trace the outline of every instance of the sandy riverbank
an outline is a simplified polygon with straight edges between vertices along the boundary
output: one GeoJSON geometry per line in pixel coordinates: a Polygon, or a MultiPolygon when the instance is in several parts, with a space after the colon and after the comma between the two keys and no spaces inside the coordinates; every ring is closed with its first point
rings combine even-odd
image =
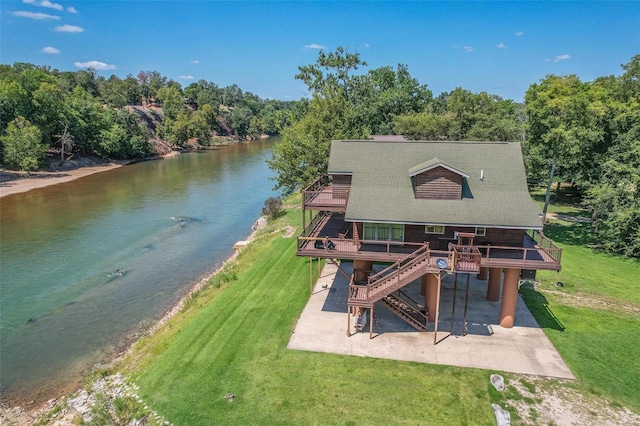
{"type": "MultiPolygon", "coordinates": [[[[97,173],[113,170],[129,163],[128,161],[113,161],[105,163],[95,163],[88,162],[89,165],[66,169],[53,171],[39,171],[28,174],[28,172],[0,170],[0,198],[13,194],[22,193],[35,189],[41,188],[71,181],[97,173]]],[[[181,154],[177,151],[173,151],[168,154],[156,157],[157,159],[170,158],[181,154]]]]}
{"type": "Polygon", "coordinates": [[[17,193],[21,193],[36,189],[71,181],[97,173],[112,170],[116,168],[121,167],[123,163],[110,162],[103,165],[92,166],[69,170],[48,172],[48,171],[33,172],[30,176],[23,172],[14,172],[0,171],[0,198],[17,193]]]}

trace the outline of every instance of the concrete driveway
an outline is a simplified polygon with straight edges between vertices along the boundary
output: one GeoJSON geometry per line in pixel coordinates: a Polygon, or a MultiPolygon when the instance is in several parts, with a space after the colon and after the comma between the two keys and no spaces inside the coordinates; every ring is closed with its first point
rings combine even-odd
{"type": "MultiPolygon", "coordinates": [[[[519,296],[516,311],[515,326],[509,330],[498,325],[500,302],[490,302],[486,300],[487,281],[478,281],[473,274],[469,281],[469,292],[466,316],[467,331],[463,336],[463,326],[466,292],[466,274],[459,275],[455,301],[455,312],[453,312],[454,275],[448,275],[442,279],[441,297],[437,339],[438,343],[434,345],[434,324],[430,323],[428,332],[417,331],[379,303],[375,305],[373,323],[373,338],[369,339],[369,323],[362,331],[347,337],[347,304],[348,278],[338,271],[335,265],[327,263],[299,320],[288,344],[290,349],[332,353],[467,367],[568,379],[575,378],[533,317],[519,296]]],[[[420,281],[418,280],[403,289],[415,300],[424,303],[424,298],[420,294],[420,281]]],[[[352,263],[342,263],[341,268],[350,274],[352,270],[352,263]]],[[[375,265],[374,269],[383,269],[381,265],[375,265]]]]}

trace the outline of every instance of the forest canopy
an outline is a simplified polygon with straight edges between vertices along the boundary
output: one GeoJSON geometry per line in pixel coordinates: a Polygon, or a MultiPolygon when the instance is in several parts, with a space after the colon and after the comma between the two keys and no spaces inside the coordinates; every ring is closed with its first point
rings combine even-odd
{"type": "Polygon", "coordinates": [[[0,161],[5,167],[32,171],[43,165],[46,152],[58,152],[62,162],[74,155],[94,154],[108,159],[139,159],[158,153],[156,141],[162,141],[169,149],[211,144],[213,136],[224,136],[241,140],[276,134],[289,123],[298,103],[273,100],[264,100],[249,92],[244,92],[237,86],[219,87],[214,83],[202,80],[190,84],[184,88],[178,83],[163,76],[158,71],[142,71],[135,77],[128,75],[123,79],[113,75],[108,78],[98,75],[91,69],[72,72],[63,72],[47,67],[23,63],[0,65],[0,161]]]}

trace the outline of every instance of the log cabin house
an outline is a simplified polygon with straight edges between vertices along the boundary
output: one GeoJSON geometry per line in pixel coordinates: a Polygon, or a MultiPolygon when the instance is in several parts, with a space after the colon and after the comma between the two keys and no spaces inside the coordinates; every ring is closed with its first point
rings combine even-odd
{"type": "Polygon", "coordinates": [[[533,275],[537,269],[561,270],[561,249],[543,235],[542,212],[529,195],[520,143],[506,142],[400,141],[396,138],[387,140],[338,140],[332,142],[327,175],[320,177],[302,191],[303,230],[298,239],[297,256],[353,261],[354,269],[349,286],[348,306],[350,313],[369,309],[372,318],[374,303],[379,302],[418,330],[425,331],[432,321],[437,329],[441,277],[445,274],[478,274],[479,280],[487,280],[487,300],[499,301],[502,286],[502,299],[498,323],[505,328],[513,327],[520,277],[533,275]],[[425,296],[424,307],[403,297],[402,287],[421,278],[421,293],[425,296]],[[374,262],[390,265],[378,273],[372,272],[374,262]]]}

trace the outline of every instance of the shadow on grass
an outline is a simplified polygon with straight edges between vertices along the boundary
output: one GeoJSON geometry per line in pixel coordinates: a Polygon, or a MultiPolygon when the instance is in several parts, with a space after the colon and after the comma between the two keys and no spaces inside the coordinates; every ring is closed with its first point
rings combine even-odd
{"type": "Polygon", "coordinates": [[[552,223],[544,227],[544,234],[555,242],[562,244],[565,244],[579,246],[587,246],[595,242],[590,223],[577,222],[569,224],[552,223]]]}
{"type": "Polygon", "coordinates": [[[538,324],[541,328],[553,329],[559,331],[564,331],[565,327],[550,309],[549,304],[545,296],[541,293],[535,290],[532,284],[526,283],[521,286],[519,292],[527,307],[536,320],[538,324]]]}

